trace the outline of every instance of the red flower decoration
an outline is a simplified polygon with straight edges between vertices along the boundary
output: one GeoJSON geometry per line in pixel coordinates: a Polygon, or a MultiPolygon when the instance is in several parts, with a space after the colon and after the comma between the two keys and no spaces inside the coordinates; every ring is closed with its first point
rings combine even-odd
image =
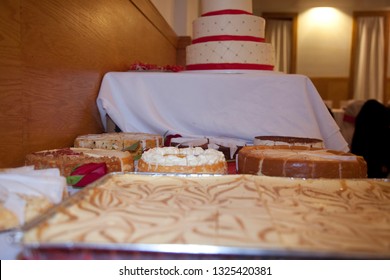
{"type": "Polygon", "coordinates": [[[171,140],[174,138],[178,138],[183,137],[179,134],[175,134],[173,135],[167,135],[164,140],[164,146],[170,146],[171,144],[171,140]]]}
{"type": "Polygon", "coordinates": [[[183,66],[177,65],[169,65],[161,66],[153,64],[149,64],[140,62],[137,62],[130,65],[129,70],[134,71],[148,71],[167,72],[179,72],[184,70],[185,69],[183,66]]]}
{"type": "Polygon", "coordinates": [[[84,187],[89,184],[93,182],[107,174],[107,167],[106,163],[102,162],[104,163],[89,163],[76,167],[72,172],[67,178],[67,183],[75,187],[84,187]]]}

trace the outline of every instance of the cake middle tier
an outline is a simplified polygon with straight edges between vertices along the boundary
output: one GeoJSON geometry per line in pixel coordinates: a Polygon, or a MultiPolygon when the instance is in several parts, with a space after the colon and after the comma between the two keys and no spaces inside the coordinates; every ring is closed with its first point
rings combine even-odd
{"type": "Polygon", "coordinates": [[[193,43],[210,41],[225,40],[234,40],[235,37],[245,37],[249,40],[256,41],[264,41],[265,35],[265,20],[260,17],[246,14],[234,15],[224,15],[201,17],[193,21],[193,43]]]}
{"type": "Polygon", "coordinates": [[[226,69],[238,69],[261,70],[273,70],[275,58],[274,50],[271,44],[262,42],[242,41],[229,41],[216,41],[203,43],[199,43],[188,46],[186,50],[187,54],[187,70],[203,70],[226,69]]]}

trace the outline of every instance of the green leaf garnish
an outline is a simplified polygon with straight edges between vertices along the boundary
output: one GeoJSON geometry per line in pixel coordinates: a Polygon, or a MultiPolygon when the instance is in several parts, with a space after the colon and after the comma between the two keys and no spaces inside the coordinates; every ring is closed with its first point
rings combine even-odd
{"type": "Polygon", "coordinates": [[[137,141],[137,142],[129,146],[124,148],[122,151],[128,151],[133,152],[137,151],[140,145],[140,141],[137,141]]]}
{"type": "Polygon", "coordinates": [[[134,156],[133,160],[135,161],[139,160],[142,156],[142,154],[140,154],[135,156],[134,156]]]}
{"type": "Polygon", "coordinates": [[[69,176],[66,178],[67,182],[67,184],[72,186],[73,185],[77,184],[84,176],[85,175],[77,175],[73,176],[69,176]]]}

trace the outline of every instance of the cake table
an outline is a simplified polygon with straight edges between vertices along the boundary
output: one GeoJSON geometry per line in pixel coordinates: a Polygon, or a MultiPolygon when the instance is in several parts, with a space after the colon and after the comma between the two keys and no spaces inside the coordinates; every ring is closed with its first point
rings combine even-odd
{"type": "Polygon", "coordinates": [[[139,132],[163,134],[179,134],[185,137],[224,137],[240,139],[251,142],[255,136],[268,135],[318,138],[323,140],[326,148],[343,151],[348,151],[348,145],[341,134],[338,127],[310,79],[304,75],[286,74],[270,71],[210,71],[185,71],[176,73],[162,72],[112,72],[106,73],[103,79],[97,100],[97,104],[104,127],[108,115],[123,132],[139,132]]]}

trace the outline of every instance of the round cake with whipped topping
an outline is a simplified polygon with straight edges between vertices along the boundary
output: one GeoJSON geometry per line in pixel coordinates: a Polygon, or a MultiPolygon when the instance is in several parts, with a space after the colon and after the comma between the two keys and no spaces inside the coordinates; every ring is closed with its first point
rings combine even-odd
{"type": "Polygon", "coordinates": [[[197,173],[220,174],[227,174],[228,171],[225,157],[223,153],[214,149],[203,149],[199,147],[187,148],[165,147],[157,148],[149,149],[149,150],[143,153],[141,158],[138,162],[138,171],[141,172],[164,173],[197,173]]]}
{"type": "Polygon", "coordinates": [[[301,146],[290,147],[286,146],[252,146],[250,147],[244,147],[239,151],[237,159],[238,173],[243,174],[249,174],[269,176],[304,178],[367,178],[367,165],[363,157],[348,153],[338,151],[305,147],[301,146]]]}

